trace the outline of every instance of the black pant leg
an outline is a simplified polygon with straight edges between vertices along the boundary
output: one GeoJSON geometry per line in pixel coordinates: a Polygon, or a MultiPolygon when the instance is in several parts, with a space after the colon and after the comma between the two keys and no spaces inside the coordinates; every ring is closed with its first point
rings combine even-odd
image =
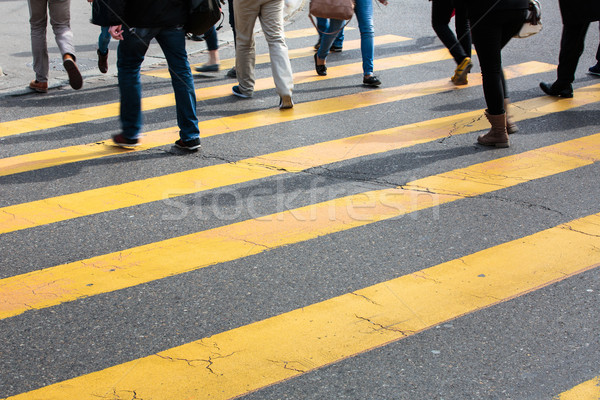
{"type": "Polygon", "coordinates": [[[557,80],[560,85],[569,85],[575,80],[575,74],[580,56],[583,54],[585,42],[585,38],[590,22],[584,22],[586,23],[564,24],[563,28],[560,47],[559,60],[559,64],[557,70],[557,80]]]}
{"type": "Polygon", "coordinates": [[[454,6],[452,0],[432,0],[432,26],[435,32],[446,48],[448,48],[456,63],[459,64],[467,55],[458,41],[455,35],[449,27],[451,17],[454,6]]]}

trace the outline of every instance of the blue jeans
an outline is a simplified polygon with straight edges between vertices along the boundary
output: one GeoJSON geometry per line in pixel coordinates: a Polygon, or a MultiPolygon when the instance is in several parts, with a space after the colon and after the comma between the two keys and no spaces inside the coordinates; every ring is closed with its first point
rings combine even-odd
{"type": "Polygon", "coordinates": [[[187,141],[199,138],[198,120],[196,114],[196,99],[193,79],[185,47],[185,32],[181,26],[176,28],[137,28],[125,29],[123,35],[124,39],[119,43],[117,57],[118,79],[121,100],[120,109],[120,115],[123,137],[130,139],[136,139],[140,135],[142,124],[142,117],[141,102],[142,94],[140,76],[140,69],[150,42],[154,37],[162,49],[167,61],[175,96],[177,120],[182,140],[187,141]]]}
{"type": "MultiPolygon", "coordinates": [[[[358,22],[361,39],[361,52],[363,64],[363,72],[365,76],[373,74],[374,69],[373,65],[374,59],[374,36],[373,13],[373,0],[355,0],[355,14],[358,22]]],[[[335,39],[334,35],[322,35],[321,44],[317,54],[320,59],[325,59],[335,39]]],[[[327,32],[334,32],[342,27],[347,21],[330,19],[329,28],[327,32]]]]}
{"type": "MultiPolygon", "coordinates": [[[[319,34],[319,41],[323,35],[321,32],[328,32],[330,21],[328,18],[316,18],[317,22],[317,27],[319,34]]],[[[339,47],[339,48],[343,47],[344,34],[344,30],[342,28],[337,35],[332,45],[334,47],[339,47]]]]}
{"type": "Polygon", "coordinates": [[[215,26],[213,26],[203,35],[206,42],[207,48],[210,51],[218,50],[219,49],[217,32],[215,26]]]}
{"type": "Polygon", "coordinates": [[[102,54],[104,55],[108,53],[108,46],[110,42],[111,38],[111,36],[109,32],[109,28],[108,26],[104,26],[102,27],[101,28],[101,32],[98,39],[98,51],[102,54]]]}

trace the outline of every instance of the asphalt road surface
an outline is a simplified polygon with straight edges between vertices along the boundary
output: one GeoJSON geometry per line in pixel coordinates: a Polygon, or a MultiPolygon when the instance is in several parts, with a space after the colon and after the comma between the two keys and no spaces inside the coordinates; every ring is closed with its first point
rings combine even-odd
{"type": "MultiPolygon", "coordinates": [[[[328,57],[329,75],[316,77],[312,49],[317,37],[303,9],[286,24],[295,85],[293,110],[279,111],[263,35],[257,34],[257,89],[252,100],[230,95],[236,81],[225,76],[235,54],[232,44],[221,47],[221,72],[195,76],[203,150],[188,155],[171,146],[178,137],[171,84],[161,63],[144,68],[144,135],[136,151],[113,147],[110,136],[119,133],[117,80],[113,51],[109,74],[88,76],[81,91],[59,85],[46,94],[26,93],[0,97],[0,398],[15,399],[245,399],[516,399],[600,399],[600,184],[600,79],[585,72],[594,62],[599,37],[597,23],[592,24],[577,74],[573,100],[545,97],[537,84],[554,80],[562,23],[556,2],[544,2],[543,32],[527,39],[513,39],[504,50],[503,63],[519,129],[506,150],[477,146],[475,138],[487,128],[478,58],[466,86],[456,87],[449,80],[456,65],[430,27],[430,2],[408,0],[375,7],[376,73],[384,84],[378,89],[363,87],[358,29],[355,19],[348,27],[343,52],[328,57]]],[[[189,56],[194,66],[206,62],[205,52],[189,56]]]]}

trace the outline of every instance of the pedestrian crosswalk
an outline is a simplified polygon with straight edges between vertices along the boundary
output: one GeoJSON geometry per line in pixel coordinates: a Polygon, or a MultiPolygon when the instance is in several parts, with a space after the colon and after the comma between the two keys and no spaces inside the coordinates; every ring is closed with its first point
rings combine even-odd
{"type": "MultiPolygon", "coordinates": [[[[0,378],[0,395],[7,399],[226,399],[242,396],[405,339],[452,320],[476,313],[594,270],[600,265],[600,208],[591,213],[491,246],[356,290],[341,290],[341,294],[203,337],[178,346],[169,347],[67,379],[33,382],[29,391],[5,392],[0,378]]],[[[508,153],[499,150],[468,164],[381,188],[369,187],[314,201],[307,194],[308,204],[290,207],[280,204],[265,214],[247,204],[246,217],[234,222],[215,221],[216,226],[198,226],[194,232],[76,260],[66,254],[62,264],[32,266],[24,273],[0,274],[0,326],[48,310],[57,310],[70,303],[111,295],[119,291],[210,268],[218,271],[220,266],[261,254],[267,257],[275,251],[362,228],[375,228],[379,223],[543,181],[597,166],[600,159],[600,132],[592,126],[583,135],[508,153]]],[[[310,170],[418,148],[423,145],[484,130],[483,110],[475,110],[367,131],[347,131],[343,137],[197,167],[143,179],[50,196],[33,192],[26,201],[14,202],[6,191],[0,213],[0,237],[26,235],[31,231],[52,232],[55,225],[138,206],[160,205],[163,221],[175,221],[195,216],[185,196],[306,173],[310,170]]],[[[390,105],[455,91],[480,91],[481,78],[473,73],[468,86],[454,87],[447,78],[428,80],[300,102],[291,110],[279,111],[276,107],[201,120],[200,128],[205,148],[216,136],[364,111],[384,104],[390,105]]],[[[0,178],[113,156],[117,158],[169,145],[177,135],[176,126],[145,132],[140,149],[125,151],[105,142],[80,143],[24,154],[10,155],[0,159],[0,178]]],[[[118,103],[112,103],[0,123],[0,137],[9,137],[118,116],[118,103]]],[[[577,89],[573,99],[557,99],[541,96],[515,102],[511,110],[516,121],[531,122],[558,116],[600,103],[600,84],[591,83],[577,89]]],[[[376,71],[399,69],[452,59],[445,48],[381,58],[376,61],[376,71]]],[[[317,77],[311,69],[294,74],[295,87],[362,74],[360,62],[329,66],[327,77],[317,77]]],[[[520,79],[552,71],[557,67],[543,62],[529,61],[505,67],[506,79],[520,79]]],[[[583,376],[576,379],[584,383],[559,395],[555,399],[597,399],[597,377],[583,376]]],[[[219,99],[229,95],[231,85],[220,84],[196,89],[199,100],[219,99]]],[[[144,110],[156,110],[174,106],[173,95],[161,94],[144,99],[144,110]]],[[[377,46],[411,40],[400,36],[386,35],[377,39],[377,46]]],[[[290,53],[297,62],[314,53],[309,46],[290,53]]],[[[272,78],[259,78],[256,90],[273,89],[272,78]]],[[[157,70],[146,73],[149,77],[161,79],[167,71],[157,70]]],[[[359,40],[346,42],[345,49],[359,48],[359,40]]],[[[0,354],[10,351],[0,346],[0,354]]]]}
{"type": "MultiPolygon", "coordinates": [[[[359,93],[298,104],[293,109],[282,112],[276,108],[202,121],[198,124],[203,138],[207,137],[286,122],[296,121],[313,117],[388,103],[423,96],[437,94],[450,90],[463,90],[453,86],[446,78],[423,83],[411,84],[359,93]]],[[[96,142],[0,159],[0,176],[98,158],[121,153],[122,149],[105,142],[96,142]]],[[[172,143],[173,134],[177,132],[177,127],[145,132],[139,151],[172,143]]],[[[543,63],[531,62],[525,64],[508,67],[505,72],[508,79],[552,70],[553,66],[543,63]]],[[[473,78],[470,87],[481,85],[481,79],[473,78]]],[[[225,86],[229,95],[230,85],[224,85],[220,97],[225,95],[225,86]]],[[[257,90],[267,88],[257,82],[257,90]]],[[[327,78],[333,78],[336,74],[330,73],[327,78]]],[[[360,70],[357,63],[355,73],[360,70]]],[[[389,62],[391,67],[396,62],[389,62]]],[[[263,79],[265,84],[268,79],[263,79]]]]}

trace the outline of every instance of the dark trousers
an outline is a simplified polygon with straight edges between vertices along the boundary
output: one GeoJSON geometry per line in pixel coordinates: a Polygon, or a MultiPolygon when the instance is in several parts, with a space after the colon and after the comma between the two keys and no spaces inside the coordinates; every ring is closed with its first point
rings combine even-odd
{"type": "Polygon", "coordinates": [[[446,0],[432,0],[432,26],[435,32],[444,45],[448,48],[456,63],[459,64],[463,61],[465,57],[471,57],[471,38],[469,22],[467,15],[466,7],[462,3],[462,1],[446,0]],[[456,36],[449,27],[450,22],[453,10],[455,10],[455,22],[456,36]]]}
{"type": "Polygon", "coordinates": [[[501,50],[521,28],[526,18],[527,10],[497,10],[479,18],[471,18],[472,23],[476,21],[472,28],[472,36],[482,73],[484,96],[489,114],[495,115],[504,114],[504,99],[509,97],[502,68],[501,50]]]}
{"type": "Polygon", "coordinates": [[[600,45],[599,43],[598,49],[596,55],[596,59],[600,64],[600,45]]]}
{"type": "Polygon", "coordinates": [[[582,22],[580,23],[572,23],[564,24],[562,33],[559,57],[559,64],[557,70],[557,84],[564,86],[570,85],[575,80],[575,74],[580,56],[583,55],[585,39],[590,23],[588,22],[582,22]]]}

